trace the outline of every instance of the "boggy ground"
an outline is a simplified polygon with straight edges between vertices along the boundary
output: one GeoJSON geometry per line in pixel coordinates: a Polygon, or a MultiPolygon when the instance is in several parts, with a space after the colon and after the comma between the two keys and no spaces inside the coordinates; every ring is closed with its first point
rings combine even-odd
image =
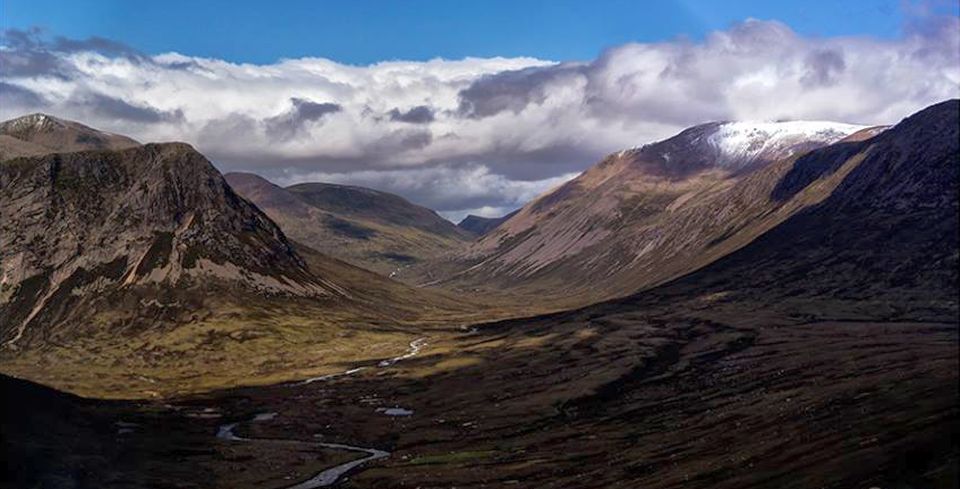
{"type": "Polygon", "coordinates": [[[392,450],[392,457],[355,475],[346,487],[749,487],[798,487],[949,486],[956,480],[957,392],[957,332],[955,324],[848,322],[789,323],[761,316],[734,324],[697,317],[654,317],[626,312],[595,319],[577,314],[531,324],[512,323],[457,338],[464,350],[456,354],[426,353],[397,370],[372,376],[346,377],[301,390],[293,400],[276,388],[233,393],[220,402],[249,402],[257,410],[282,409],[282,416],[263,428],[280,437],[305,429],[330,438],[392,450]],[[415,411],[410,417],[390,418],[377,413],[376,406],[398,406],[415,411]]]}
{"type": "Polygon", "coordinates": [[[251,387],[147,404],[87,402],[82,408],[87,440],[101,440],[86,460],[72,450],[73,466],[98,483],[39,487],[125,487],[282,488],[360,454],[277,440],[336,442],[391,451],[391,457],[360,467],[338,483],[347,488],[597,487],[954,487],[957,480],[958,378],[957,322],[949,316],[893,321],[849,314],[812,320],[788,315],[777,307],[725,303],[716,296],[678,305],[653,297],[626,300],[539,318],[436,331],[418,355],[382,367],[370,361],[362,371],[310,383],[251,387]],[[215,438],[219,426],[238,421],[237,435],[266,441],[237,442],[215,438]],[[410,416],[389,416],[377,409],[394,407],[414,411],[410,416]],[[248,423],[255,414],[277,412],[273,419],[248,423]]]}

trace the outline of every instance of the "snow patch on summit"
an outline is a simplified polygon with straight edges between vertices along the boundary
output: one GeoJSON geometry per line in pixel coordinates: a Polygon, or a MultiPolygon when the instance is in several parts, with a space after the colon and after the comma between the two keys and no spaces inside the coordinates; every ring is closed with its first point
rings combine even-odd
{"type": "Polygon", "coordinates": [[[708,143],[717,148],[724,156],[723,161],[731,166],[740,166],[770,157],[789,157],[799,150],[809,150],[811,145],[818,146],[832,144],[868,126],[822,121],[787,121],[785,122],[727,122],[720,124],[708,138],[708,143]]]}

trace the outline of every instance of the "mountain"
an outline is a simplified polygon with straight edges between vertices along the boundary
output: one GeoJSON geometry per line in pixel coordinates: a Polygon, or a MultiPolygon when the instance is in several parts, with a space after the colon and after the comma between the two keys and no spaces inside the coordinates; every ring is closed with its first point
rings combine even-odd
{"type": "Polygon", "coordinates": [[[519,209],[503,216],[494,218],[472,215],[468,215],[457,224],[458,227],[476,235],[481,236],[486,234],[516,214],[519,209]]]}
{"type": "Polygon", "coordinates": [[[256,175],[247,173],[228,173],[225,178],[237,192],[261,208],[293,239],[323,253],[382,274],[397,278],[405,277],[402,268],[460,247],[471,236],[431,210],[412,203],[396,195],[359,187],[320,183],[305,183],[282,188],[256,175]]]}
{"type": "MultiPolygon", "coordinates": [[[[210,303],[177,322],[144,305],[126,303],[126,309],[144,308],[151,321],[77,322],[50,331],[40,353],[0,351],[1,370],[85,394],[136,392],[141,400],[109,402],[71,396],[0,374],[0,394],[15,401],[0,414],[0,450],[10,462],[0,474],[7,486],[284,487],[344,483],[350,487],[685,488],[697,489],[847,487],[957,487],[958,471],[958,321],[960,310],[960,100],[951,100],[922,110],[892,127],[856,130],[834,142],[771,161],[732,160],[728,167],[665,169],[639,156],[611,160],[607,170],[623,176],[632,167],[652,194],[672,192],[671,181],[693,193],[657,210],[664,218],[633,216],[653,229],[640,235],[632,225],[615,229],[657,252],[654,267],[626,270],[665,278],[622,297],[550,314],[477,324],[418,291],[292,244],[308,273],[343,287],[323,297],[265,291],[218,277],[219,288],[198,286],[177,297],[210,303]],[[398,302],[434,315],[432,322],[416,324],[398,319],[398,302]],[[383,316],[357,314],[361,304],[383,316]],[[307,373],[319,363],[335,370],[307,373]]],[[[80,168],[116,153],[99,150],[75,161],[80,168]]],[[[122,297],[112,292],[103,310],[123,314],[122,297]]],[[[652,280],[614,274],[620,286],[652,280]]],[[[140,288],[148,299],[170,304],[170,297],[140,288]]],[[[546,207],[567,212],[558,202],[582,190],[578,186],[546,207]]],[[[44,181],[17,182],[18,189],[44,189],[44,181]]],[[[80,209],[78,195],[63,193],[63,202],[80,209]]],[[[36,160],[21,158],[0,163],[13,168],[36,160]]],[[[97,201],[93,185],[82,195],[97,201]]],[[[89,298],[89,288],[70,292],[89,298]]]]}
{"type": "Polygon", "coordinates": [[[894,320],[899,317],[956,319],[958,280],[958,170],[960,166],[960,100],[951,100],[926,108],[871,138],[860,138],[813,151],[795,161],[768,194],[771,200],[784,202],[815,189],[821,196],[816,203],[803,208],[737,251],[672,284],[667,290],[674,294],[691,287],[699,291],[728,291],[727,299],[748,303],[759,300],[812,317],[834,314],[869,315],[894,320]],[[828,188],[814,189],[830,179],[836,182],[828,188]]]}
{"type": "Polygon", "coordinates": [[[437,267],[439,282],[456,287],[516,287],[540,294],[582,296],[582,303],[622,295],[689,272],[743,245],[817,197],[807,192],[784,201],[765,197],[792,162],[810,150],[840,141],[867,128],[835,122],[749,122],[710,123],[692,127],[669,139],[611,155],[566,184],[538,198],[475,243],[456,260],[437,267]]]}
{"type": "Polygon", "coordinates": [[[99,301],[113,293],[133,288],[176,286],[214,280],[258,290],[303,295],[327,295],[337,293],[337,287],[312,274],[277,227],[261,211],[236,195],[204,156],[182,143],[145,145],[111,152],[74,152],[8,160],[0,169],[3,222],[1,243],[3,268],[0,283],[4,289],[0,327],[5,345],[14,345],[25,335],[32,336],[32,326],[50,327],[81,314],[87,301],[99,301]]]}
{"type": "MultiPolygon", "coordinates": [[[[534,359],[526,352],[513,360],[519,365],[563,365],[559,378],[592,361],[604,367],[622,362],[626,367],[601,384],[554,403],[572,432],[589,432],[596,441],[577,439],[552,450],[612,453],[634,462],[612,474],[598,466],[591,475],[592,484],[633,482],[629,486],[674,487],[670,479],[685,487],[844,487],[852,485],[895,487],[953,487],[957,481],[957,342],[960,229],[960,100],[951,100],[924,109],[874,137],[831,145],[794,160],[769,196],[785,200],[832,177],[839,180],[822,200],[797,212],[741,248],[685,276],[625,298],[521,323],[527,335],[550,334],[550,344],[569,342],[590,353],[582,358],[534,359]],[[601,330],[598,341],[585,342],[585,330],[601,330]]],[[[575,459],[568,474],[583,477],[583,460],[575,459]]],[[[509,378],[509,372],[485,372],[484,378],[509,378]]],[[[494,391],[523,391],[521,387],[499,384],[494,391]]],[[[507,358],[486,358],[482,364],[506,364],[507,358]]],[[[552,378],[538,378],[537,385],[561,384],[552,378]]],[[[508,325],[497,325],[500,342],[508,325]]],[[[491,390],[478,382],[471,389],[491,390]]],[[[510,415],[501,400],[500,414],[510,415]]]]}
{"type": "MultiPolygon", "coordinates": [[[[420,311],[463,308],[433,293],[417,291],[292,243],[272,220],[253,204],[238,195],[205,157],[184,142],[15,157],[0,163],[0,363],[5,371],[85,392],[115,388],[94,380],[105,378],[131,378],[130,371],[176,377],[165,389],[196,388],[198,371],[208,370],[202,381],[218,383],[286,369],[294,370],[317,363],[311,345],[330,341],[339,329],[356,323],[354,335],[389,318],[393,325],[415,320],[420,311]],[[64,384],[66,378],[85,377],[84,384],[64,384]],[[288,351],[295,343],[307,346],[288,351]],[[38,370],[36,364],[52,365],[38,370]]],[[[79,124],[56,120],[54,130],[43,129],[43,141],[71,140],[79,124]]],[[[379,341],[402,350],[407,336],[382,333],[379,341]]]]}
{"type": "MultiPolygon", "coordinates": [[[[353,486],[581,488],[616,487],[727,489],[750,487],[957,487],[958,391],[958,172],[960,168],[960,100],[927,108],[883,132],[862,135],[774,163],[780,177],[753,183],[757,200],[790,201],[803,194],[812,199],[747,243],[698,269],[626,297],[542,316],[476,325],[462,334],[460,346],[424,359],[423,373],[376,379],[380,392],[391,392],[390,404],[415,409],[399,434],[393,424],[376,432],[405,463],[385,464],[350,477],[353,486]],[[439,419],[453,427],[438,430],[439,419]]],[[[374,379],[331,385],[316,398],[348,403],[374,379]]],[[[368,427],[374,420],[360,415],[343,433],[368,427]]],[[[310,413],[318,400],[307,400],[300,409],[310,413]]],[[[332,412],[319,426],[345,418],[332,412]]]]}
{"type": "Polygon", "coordinates": [[[128,137],[98,130],[76,122],[60,119],[49,115],[37,113],[16,118],[0,124],[0,160],[21,156],[32,156],[49,153],[59,153],[101,149],[123,149],[139,146],[138,142],[128,137]]]}

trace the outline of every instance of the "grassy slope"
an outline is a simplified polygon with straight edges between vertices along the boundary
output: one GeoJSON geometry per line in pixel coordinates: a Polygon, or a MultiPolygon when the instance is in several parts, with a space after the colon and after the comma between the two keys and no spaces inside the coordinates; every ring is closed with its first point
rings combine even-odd
{"type": "Polygon", "coordinates": [[[256,175],[244,173],[229,173],[226,178],[233,188],[264,211],[292,238],[325,254],[403,281],[406,277],[405,268],[460,248],[466,243],[470,236],[428,209],[416,205],[394,195],[356,187],[327,184],[302,184],[283,189],[256,175]]]}
{"type": "Polygon", "coordinates": [[[414,338],[447,334],[459,325],[535,312],[527,309],[464,300],[443,292],[416,289],[299,246],[298,250],[313,273],[339,284],[350,284],[345,298],[317,299],[246,294],[231,288],[203,290],[200,297],[188,290],[181,292],[198,304],[194,309],[175,318],[139,318],[141,327],[120,332],[116,328],[118,311],[100,310],[90,324],[76,325],[68,337],[16,352],[7,350],[0,353],[0,370],[7,374],[25,378],[80,395],[105,398],[153,398],[246,385],[264,385],[342,371],[355,364],[372,363],[402,354],[414,338]]]}

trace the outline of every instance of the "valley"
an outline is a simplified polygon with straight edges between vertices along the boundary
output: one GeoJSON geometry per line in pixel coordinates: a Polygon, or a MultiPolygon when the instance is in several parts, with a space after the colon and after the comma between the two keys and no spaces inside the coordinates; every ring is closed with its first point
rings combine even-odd
{"type": "Polygon", "coordinates": [[[958,222],[960,100],[931,106],[887,128],[831,124],[705,123],[660,142],[612,154],[575,179],[542,195],[489,229],[470,235],[427,209],[364,189],[307,184],[283,188],[253,175],[221,174],[205,157],[186,144],[143,145],[48,115],[0,125],[5,160],[0,163],[3,268],[0,377],[5,403],[2,424],[5,480],[15,487],[72,488],[446,488],[527,487],[531,488],[952,487],[958,479],[958,222]],[[27,126],[74,139],[76,130],[123,143],[117,149],[47,147],[59,138],[16,132],[27,126]],[[399,278],[384,252],[416,257],[399,278]],[[340,233],[359,226],[377,234],[340,233]]]}

